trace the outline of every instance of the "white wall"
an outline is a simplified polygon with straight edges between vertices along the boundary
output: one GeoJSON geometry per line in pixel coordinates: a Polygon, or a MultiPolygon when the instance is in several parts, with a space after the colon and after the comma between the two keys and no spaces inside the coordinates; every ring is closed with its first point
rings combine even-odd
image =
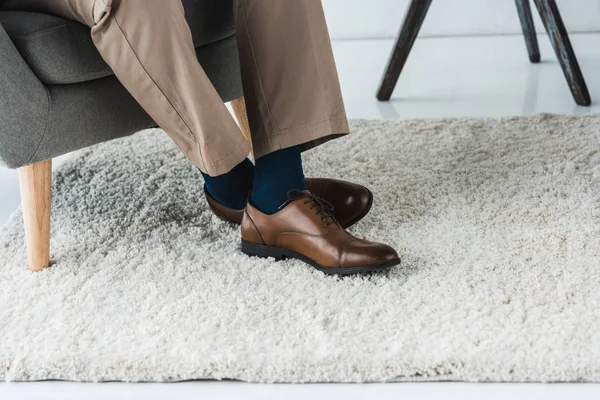
{"type": "MultiPolygon", "coordinates": [[[[433,0],[428,14],[421,31],[421,35],[428,36],[499,34],[512,34],[521,32],[514,0],[433,0]]],[[[331,37],[337,39],[362,38],[388,38],[396,36],[410,0],[322,0],[327,18],[331,37]]],[[[600,0],[556,0],[565,24],[569,32],[581,32],[600,31],[600,0]]],[[[531,1],[532,11],[535,17],[538,33],[544,31],[532,0],[531,1]]]]}

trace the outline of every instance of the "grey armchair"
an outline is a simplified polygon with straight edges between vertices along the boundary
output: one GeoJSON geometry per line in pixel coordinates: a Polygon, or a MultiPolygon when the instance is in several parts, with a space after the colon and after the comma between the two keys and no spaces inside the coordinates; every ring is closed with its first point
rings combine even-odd
{"type": "MultiPolygon", "coordinates": [[[[94,47],[88,27],[56,16],[28,12],[0,11],[0,165],[19,169],[19,176],[27,245],[29,268],[38,271],[49,265],[51,176],[51,159],[62,154],[133,133],[156,125],[118,81],[94,47]]],[[[231,101],[244,134],[249,137],[240,77],[231,0],[182,0],[195,45],[199,61],[224,102],[231,101]]]]}

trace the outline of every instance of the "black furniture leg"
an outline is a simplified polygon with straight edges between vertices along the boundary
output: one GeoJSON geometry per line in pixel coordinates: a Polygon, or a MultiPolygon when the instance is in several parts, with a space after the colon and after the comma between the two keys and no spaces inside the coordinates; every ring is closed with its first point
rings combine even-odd
{"type": "Polygon", "coordinates": [[[416,38],[426,15],[432,0],[412,0],[408,10],[405,16],[403,24],[392,54],[389,60],[387,69],[384,75],[376,98],[381,101],[385,101],[389,100],[416,38]]]}
{"type": "Polygon", "coordinates": [[[530,61],[537,64],[540,60],[540,54],[533,20],[529,0],[515,0],[515,2],[521,25],[530,61]]]}
{"type": "Polygon", "coordinates": [[[589,93],[571,44],[565,27],[556,4],[555,0],[534,0],[557,57],[562,68],[575,101],[578,105],[589,106],[591,102],[589,93]]]}

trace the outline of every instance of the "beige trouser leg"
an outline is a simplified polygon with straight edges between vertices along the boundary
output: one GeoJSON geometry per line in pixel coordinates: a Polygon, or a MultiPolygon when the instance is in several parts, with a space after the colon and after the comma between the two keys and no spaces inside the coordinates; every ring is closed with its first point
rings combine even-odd
{"type": "Polygon", "coordinates": [[[234,13],[242,73],[244,93],[248,110],[248,116],[253,139],[254,153],[257,158],[279,149],[299,145],[305,150],[342,134],[348,133],[348,125],[325,17],[320,0],[234,0],[234,13]]]}
{"type": "MultiPolygon", "coordinates": [[[[146,111],[173,139],[189,159],[203,171],[211,175],[226,173],[250,154],[250,147],[196,59],[191,35],[180,0],[5,0],[2,8],[28,10],[52,13],[90,25],[94,43],[117,77],[146,111]]],[[[348,128],[327,30],[320,0],[233,0],[243,82],[255,156],[259,157],[281,148],[299,145],[306,149],[347,132],[348,128]]]]}

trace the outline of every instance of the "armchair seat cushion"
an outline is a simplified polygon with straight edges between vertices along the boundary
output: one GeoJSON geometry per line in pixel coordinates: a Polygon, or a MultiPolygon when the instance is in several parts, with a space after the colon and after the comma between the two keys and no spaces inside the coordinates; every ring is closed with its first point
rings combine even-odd
{"type": "MultiPolygon", "coordinates": [[[[0,11],[0,23],[3,27],[28,65],[41,81],[46,84],[68,84],[84,82],[108,76],[113,74],[96,49],[92,41],[89,27],[76,22],[52,15],[21,11],[0,11]]],[[[212,0],[182,0],[196,48],[227,38],[235,34],[231,2],[212,0]]]]}

